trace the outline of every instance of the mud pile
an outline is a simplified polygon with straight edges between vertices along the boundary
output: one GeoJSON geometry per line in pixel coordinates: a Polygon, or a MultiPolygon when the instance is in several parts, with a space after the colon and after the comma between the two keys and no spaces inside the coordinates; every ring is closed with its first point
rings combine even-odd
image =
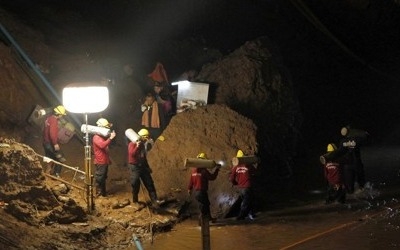
{"type": "Polygon", "coordinates": [[[166,196],[171,195],[183,200],[190,199],[187,195],[187,187],[191,170],[184,167],[184,160],[187,158],[194,158],[201,152],[206,153],[209,159],[213,159],[216,161],[223,161],[224,165],[221,170],[216,180],[210,184],[209,197],[212,205],[211,209],[215,213],[223,217],[229,211],[230,207],[237,197],[236,191],[232,188],[232,184],[227,180],[230,172],[231,159],[235,156],[238,149],[242,149],[244,153],[250,155],[254,154],[258,151],[258,147],[256,139],[257,128],[251,120],[241,115],[227,107],[222,105],[208,105],[208,106],[180,113],[173,117],[170,124],[166,129],[163,134],[165,141],[157,141],[149,154],[149,163],[153,171],[153,176],[158,193],[162,196],[166,196]]]}
{"type": "Polygon", "coordinates": [[[257,137],[264,162],[269,163],[270,169],[274,167],[287,164],[294,155],[301,123],[301,115],[289,76],[283,64],[279,53],[265,36],[256,40],[247,42],[242,46],[226,57],[213,63],[204,66],[195,81],[210,83],[212,88],[211,95],[211,101],[217,104],[224,104],[243,115],[253,120],[259,129],[257,137]]]}
{"type": "Polygon", "coordinates": [[[53,222],[66,223],[79,222],[86,221],[86,216],[82,208],[78,206],[74,200],[69,199],[64,203],[57,200],[58,196],[53,193],[51,189],[46,186],[42,167],[36,153],[29,147],[23,144],[16,143],[13,139],[0,139],[0,200],[6,204],[5,211],[11,214],[18,219],[32,225],[36,225],[40,223],[55,223],[53,222]]]}

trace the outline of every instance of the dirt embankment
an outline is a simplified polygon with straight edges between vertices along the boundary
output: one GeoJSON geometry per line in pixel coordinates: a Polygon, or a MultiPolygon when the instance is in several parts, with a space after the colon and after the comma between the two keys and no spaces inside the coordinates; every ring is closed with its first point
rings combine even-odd
{"type": "Polygon", "coordinates": [[[224,164],[217,179],[210,184],[209,197],[212,205],[211,207],[214,213],[220,217],[224,216],[228,213],[231,206],[238,196],[228,179],[230,171],[231,159],[236,156],[237,149],[241,149],[248,155],[252,155],[256,153],[258,149],[258,145],[256,139],[257,128],[251,120],[241,115],[227,107],[222,105],[208,105],[208,106],[180,113],[173,117],[172,121],[163,134],[165,141],[157,141],[154,147],[149,154],[149,163],[153,171],[153,175],[157,189],[161,196],[167,196],[171,195],[183,200],[190,199],[187,195],[187,187],[190,173],[190,169],[185,169],[183,161],[187,158],[194,158],[201,152],[206,153],[209,159],[213,159],[216,161],[223,161],[224,164]]]}
{"type": "MultiPolygon", "coordinates": [[[[0,239],[0,248],[5,249],[14,248],[18,249],[26,247],[30,249],[86,249],[116,247],[124,248],[133,245],[132,238],[135,233],[142,241],[152,239],[155,232],[169,230],[173,225],[186,216],[181,209],[183,204],[176,202],[167,202],[162,208],[155,210],[150,208],[146,202],[146,197],[140,196],[142,204],[132,204],[129,199],[130,193],[123,192],[113,193],[110,197],[95,199],[95,209],[90,213],[86,212],[85,192],[76,186],[85,187],[82,178],[76,178],[73,182],[75,186],[61,184],[44,176],[48,171],[46,162],[42,165],[42,158],[27,145],[19,143],[12,139],[0,139],[0,212],[1,216],[0,239]],[[21,237],[24,233],[29,237],[21,237]]],[[[62,177],[69,180],[71,174],[64,169],[62,177]]],[[[114,186],[121,184],[109,182],[109,187],[114,186]]]]}

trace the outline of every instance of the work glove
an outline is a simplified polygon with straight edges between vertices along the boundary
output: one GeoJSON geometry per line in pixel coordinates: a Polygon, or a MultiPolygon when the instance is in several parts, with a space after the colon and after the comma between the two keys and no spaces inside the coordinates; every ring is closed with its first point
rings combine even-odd
{"type": "Polygon", "coordinates": [[[143,104],[142,106],[141,104],[141,111],[143,112],[147,110],[150,110],[151,106],[148,106],[143,104]]]}

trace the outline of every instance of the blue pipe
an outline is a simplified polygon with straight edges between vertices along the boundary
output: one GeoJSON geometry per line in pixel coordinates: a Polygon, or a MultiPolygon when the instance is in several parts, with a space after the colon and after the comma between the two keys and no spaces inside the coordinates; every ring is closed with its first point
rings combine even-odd
{"type": "MultiPolygon", "coordinates": [[[[60,97],[51,84],[44,76],[28,56],[18,44],[10,34],[0,22],[0,30],[14,47],[15,47],[20,56],[27,62],[31,69],[33,69],[37,76],[40,78],[47,88],[61,105],[62,101],[60,97]]],[[[70,115],[75,122],[79,129],[81,122],[74,115],[70,115]]]]}
{"type": "Polygon", "coordinates": [[[61,99],[49,82],[38,69],[36,66],[23,50],[4,27],[0,22],[0,29],[1,31],[16,49],[18,52],[22,57],[35,72],[39,77],[45,84],[52,94],[57,100],[60,104],[61,102],[62,104],[61,99]]]}
{"type": "Polygon", "coordinates": [[[139,250],[143,250],[143,248],[140,241],[136,235],[137,234],[133,234],[133,241],[135,244],[137,249],[139,250]]]}

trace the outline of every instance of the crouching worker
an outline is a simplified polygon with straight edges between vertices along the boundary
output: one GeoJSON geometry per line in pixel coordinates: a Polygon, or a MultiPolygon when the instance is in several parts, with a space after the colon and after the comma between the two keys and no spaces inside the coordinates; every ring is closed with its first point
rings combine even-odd
{"type": "MultiPolygon", "coordinates": [[[[233,185],[238,187],[240,193],[241,203],[239,215],[235,218],[238,220],[244,220],[247,216],[250,220],[254,220],[254,213],[253,207],[254,201],[252,185],[256,169],[252,164],[240,164],[232,168],[229,178],[230,181],[233,185]]],[[[238,150],[236,157],[243,157],[244,155],[243,150],[238,150]]]]}
{"type": "Polygon", "coordinates": [[[151,203],[154,208],[158,208],[164,201],[158,199],[156,191],[153,180],[151,174],[151,170],[146,157],[148,151],[152,142],[148,129],[142,129],[137,133],[140,137],[138,141],[134,142],[129,142],[128,147],[128,162],[131,173],[132,199],[133,203],[138,203],[138,196],[140,188],[140,181],[142,181],[149,194],[151,201],[151,203]]]}
{"type": "MultiPolygon", "coordinates": [[[[327,193],[326,204],[329,204],[335,201],[337,201],[341,203],[345,203],[346,195],[346,191],[343,179],[343,170],[341,165],[337,159],[327,160],[324,166],[324,175],[327,181],[327,193]]],[[[327,145],[327,153],[331,153],[337,150],[336,145],[332,143],[327,145]]]]}
{"type": "MultiPolygon", "coordinates": [[[[210,202],[208,196],[208,182],[216,179],[219,173],[220,165],[217,165],[216,169],[212,174],[205,168],[192,168],[192,170],[188,186],[188,193],[190,196],[193,190],[196,201],[197,200],[200,212],[199,223],[200,223],[202,218],[207,218],[213,222],[217,220],[211,217],[210,206],[210,202]]],[[[197,159],[207,159],[206,153],[201,153],[197,155],[197,159]]]]}

